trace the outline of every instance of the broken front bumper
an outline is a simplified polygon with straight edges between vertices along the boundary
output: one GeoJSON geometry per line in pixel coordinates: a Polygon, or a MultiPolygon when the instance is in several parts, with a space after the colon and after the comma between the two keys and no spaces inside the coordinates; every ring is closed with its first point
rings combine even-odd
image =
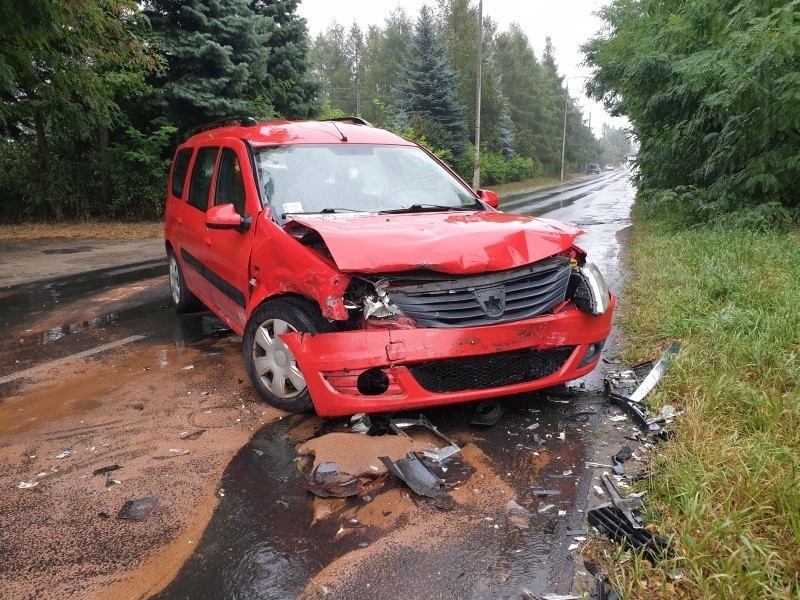
{"type": "Polygon", "coordinates": [[[577,378],[591,372],[597,363],[603,342],[609,334],[615,300],[612,296],[609,308],[602,316],[592,316],[567,303],[554,313],[516,322],[459,329],[358,330],[315,335],[298,333],[284,334],[282,338],[292,351],[304,376],[317,412],[320,416],[336,416],[366,412],[385,412],[472,401],[546,388],[577,378]]]}

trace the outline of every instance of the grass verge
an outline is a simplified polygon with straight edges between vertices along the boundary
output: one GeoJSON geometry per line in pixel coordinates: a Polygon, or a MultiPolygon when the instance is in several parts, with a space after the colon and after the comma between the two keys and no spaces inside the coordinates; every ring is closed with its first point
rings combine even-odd
{"type": "Polygon", "coordinates": [[[631,561],[617,574],[627,596],[637,598],[695,597],[699,598],[800,598],[800,297],[800,236],[797,231],[780,233],[719,232],[700,230],[673,231],[662,224],[645,221],[634,214],[635,226],[626,255],[632,276],[625,288],[626,304],[620,320],[629,342],[630,358],[658,355],[674,338],[684,343],[679,360],[649,399],[655,406],[667,403],[687,409],[675,426],[676,440],[662,445],[652,464],[657,474],[651,481],[650,516],[666,534],[674,534],[681,558],[654,566],[642,560],[631,561]],[[677,594],[668,574],[682,573],[681,594],[677,594]]]}
{"type": "Polygon", "coordinates": [[[163,222],[134,222],[130,223],[116,222],[88,221],[84,222],[52,223],[27,223],[4,225],[0,225],[0,240],[26,240],[50,238],[91,239],[136,240],[163,236],[163,222]]]}

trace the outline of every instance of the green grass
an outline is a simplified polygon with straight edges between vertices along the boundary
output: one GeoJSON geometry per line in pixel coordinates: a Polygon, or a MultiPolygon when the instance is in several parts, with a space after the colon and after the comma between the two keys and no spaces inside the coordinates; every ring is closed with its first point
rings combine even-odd
{"type": "Polygon", "coordinates": [[[635,227],[626,257],[633,275],[625,287],[621,318],[631,361],[660,354],[672,339],[683,341],[679,359],[648,400],[657,405],[668,403],[687,409],[675,427],[676,440],[661,446],[653,465],[660,474],[651,481],[650,515],[664,534],[674,534],[681,558],[652,567],[647,564],[622,568],[622,583],[629,596],[641,598],[670,597],[668,573],[681,569],[685,578],[679,587],[691,598],[800,598],[800,366],[800,236],[798,232],[762,233],[689,230],[676,232],[635,216],[635,227]],[[643,590],[637,579],[649,579],[651,588],[643,590]]]}

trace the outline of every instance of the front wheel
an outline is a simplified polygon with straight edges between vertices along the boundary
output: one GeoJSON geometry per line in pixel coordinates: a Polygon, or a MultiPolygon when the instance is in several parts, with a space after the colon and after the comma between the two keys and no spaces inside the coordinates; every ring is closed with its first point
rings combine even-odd
{"type": "Polygon", "coordinates": [[[243,338],[243,351],[245,366],[253,385],[266,402],[280,409],[297,413],[313,409],[313,403],[307,388],[305,379],[292,352],[280,338],[281,334],[295,332],[314,334],[328,332],[329,326],[315,306],[297,299],[284,298],[266,302],[255,310],[247,323],[243,338]]]}

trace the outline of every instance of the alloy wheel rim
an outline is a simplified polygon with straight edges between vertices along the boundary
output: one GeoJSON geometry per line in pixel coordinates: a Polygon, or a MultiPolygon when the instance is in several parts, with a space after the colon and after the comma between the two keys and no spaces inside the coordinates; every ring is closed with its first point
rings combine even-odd
{"type": "Polygon", "coordinates": [[[180,277],[177,262],[174,256],[170,258],[169,270],[170,272],[170,284],[173,300],[176,305],[180,302],[180,293],[181,289],[180,282],[180,277]]]}
{"type": "Polygon", "coordinates": [[[280,319],[267,319],[257,329],[254,337],[253,350],[253,359],[256,372],[264,385],[271,393],[277,397],[286,399],[295,397],[306,389],[306,381],[299,368],[293,354],[280,338],[281,334],[298,331],[289,323],[280,319]]]}

